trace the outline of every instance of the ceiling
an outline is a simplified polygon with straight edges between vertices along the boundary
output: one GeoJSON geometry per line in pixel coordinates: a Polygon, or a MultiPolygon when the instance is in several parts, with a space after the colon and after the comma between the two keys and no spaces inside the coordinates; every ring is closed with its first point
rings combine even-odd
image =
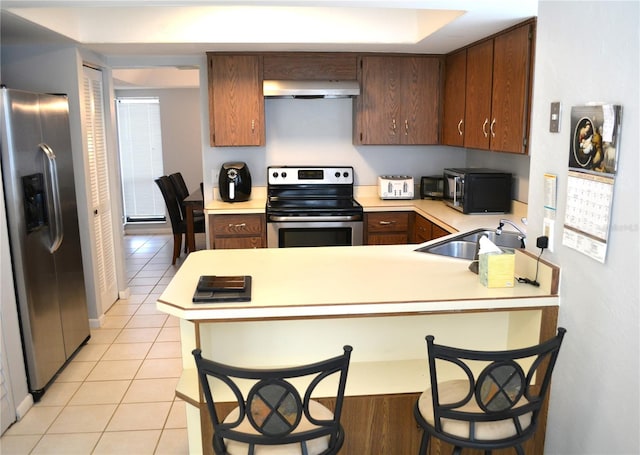
{"type": "MultiPolygon", "coordinates": [[[[108,62],[131,61],[144,56],[177,61],[187,56],[201,56],[207,51],[311,51],[396,52],[444,54],[537,15],[538,0],[424,0],[420,1],[312,0],[185,0],[3,0],[0,4],[2,44],[34,44],[75,43],[105,56],[108,62]]],[[[131,81],[123,85],[139,86],[149,82],[150,75],[129,71],[124,80],[131,81]]],[[[172,69],[162,79],[176,81],[190,72],[172,69]]]]}

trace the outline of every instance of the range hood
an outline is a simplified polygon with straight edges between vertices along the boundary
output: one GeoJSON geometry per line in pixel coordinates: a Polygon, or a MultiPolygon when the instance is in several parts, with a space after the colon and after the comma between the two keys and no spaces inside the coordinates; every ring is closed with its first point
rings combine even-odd
{"type": "Polygon", "coordinates": [[[347,98],[356,96],[360,94],[360,90],[358,82],[354,80],[346,81],[325,80],[321,81],[301,80],[263,80],[263,91],[264,97],[273,98],[301,98],[305,99],[322,98],[347,98]]]}

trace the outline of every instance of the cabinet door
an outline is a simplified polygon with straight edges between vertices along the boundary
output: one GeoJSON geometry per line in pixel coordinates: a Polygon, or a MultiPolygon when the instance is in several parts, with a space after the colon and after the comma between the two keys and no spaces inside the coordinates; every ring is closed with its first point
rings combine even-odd
{"type": "Polygon", "coordinates": [[[252,55],[230,55],[208,54],[209,70],[209,86],[211,145],[216,146],[253,146],[264,145],[265,141],[264,126],[264,100],[262,92],[262,61],[260,56],[252,55]]]}
{"type": "Polygon", "coordinates": [[[436,239],[450,234],[452,233],[448,231],[435,224],[432,224],[432,228],[431,239],[436,239]]]}
{"type": "Polygon", "coordinates": [[[528,115],[528,94],[530,65],[531,25],[526,25],[496,37],[494,43],[492,99],[491,107],[492,115],[490,130],[491,134],[491,150],[504,152],[525,153],[526,149],[524,141],[527,135],[528,115]]]}
{"type": "Polygon", "coordinates": [[[357,79],[357,55],[350,53],[291,52],[283,53],[266,53],[263,57],[263,74],[265,80],[340,80],[344,81],[357,79]]]}
{"type": "Polygon", "coordinates": [[[428,241],[432,239],[432,227],[433,223],[420,215],[415,215],[414,232],[414,236],[413,243],[422,243],[428,241]]]}
{"type": "Polygon", "coordinates": [[[356,98],[355,106],[354,143],[359,144],[375,145],[380,144],[397,144],[399,140],[399,123],[398,119],[401,87],[399,70],[396,57],[368,56],[360,58],[360,73],[361,95],[356,98]]]}
{"type": "Polygon", "coordinates": [[[442,142],[445,145],[458,146],[464,146],[464,132],[466,125],[464,124],[465,114],[465,93],[467,54],[466,50],[449,55],[446,59],[444,91],[444,98],[442,128],[442,142]]]}
{"type": "Polygon", "coordinates": [[[261,214],[248,214],[244,215],[214,215],[210,216],[210,229],[211,235],[210,242],[214,249],[242,248],[258,248],[266,246],[265,227],[265,216],[261,214]]]}
{"type": "Polygon", "coordinates": [[[370,213],[365,216],[366,230],[366,244],[371,245],[400,244],[405,244],[409,243],[409,232],[410,218],[408,212],[378,212],[374,213],[370,213]]]}
{"type": "Polygon", "coordinates": [[[493,40],[488,40],[467,49],[466,97],[464,141],[464,147],[483,149],[489,149],[490,141],[491,104],[492,84],[493,40]]]}
{"type": "Polygon", "coordinates": [[[439,135],[439,112],[440,58],[434,57],[365,56],[360,59],[360,71],[361,93],[355,102],[354,143],[372,145],[389,145],[400,144],[413,145],[438,143],[439,135]]]}
{"type": "Polygon", "coordinates": [[[214,249],[242,249],[263,248],[261,237],[257,236],[251,237],[226,237],[216,238],[214,244],[214,249]]]}
{"type": "Polygon", "coordinates": [[[421,216],[416,214],[415,218],[414,231],[414,243],[420,243],[439,238],[451,233],[431,221],[421,216]]]}
{"type": "Polygon", "coordinates": [[[397,57],[394,65],[401,70],[402,84],[400,94],[399,138],[399,143],[411,145],[434,144],[438,143],[439,127],[440,59],[436,57],[397,57]]]}

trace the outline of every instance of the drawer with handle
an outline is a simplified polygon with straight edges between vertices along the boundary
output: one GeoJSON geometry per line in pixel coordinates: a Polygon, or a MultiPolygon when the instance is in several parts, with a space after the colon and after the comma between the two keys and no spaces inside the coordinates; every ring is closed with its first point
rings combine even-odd
{"type": "Polygon", "coordinates": [[[407,231],[409,227],[409,212],[381,212],[377,213],[367,213],[367,230],[370,232],[390,232],[407,231]]]}
{"type": "Polygon", "coordinates": [[[261,235],[263,228],[263,217],[259,214],[250,214],[248,215],[216,215],[212,217],[212,228],[214,235],[261,235]]]}

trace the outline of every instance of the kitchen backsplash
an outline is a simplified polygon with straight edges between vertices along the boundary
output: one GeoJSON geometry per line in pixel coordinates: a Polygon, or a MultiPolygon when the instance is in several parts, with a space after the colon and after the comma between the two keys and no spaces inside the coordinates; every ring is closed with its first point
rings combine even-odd
{"type": "Polygon", "coordinates": [[[529,161],[527,157],[498,153],[482,152],[444,146],[355,146],[352,142],[352,99],[317,99],[311,100],[269,99],[265,101],[266,131],[266,147],[224,147],[210,148],[205,154],[204,169],[209,169],[210,175],[207,185],[216,185],[218,172],[222,163],[228,161],[244,161],[249,165],[254,186],[266,186],[266,168],[270,165],[351,165],[355,170],[356,185],[375,185],[380,174],[399,174],[413,176],[417,182],[422,175],[440,174],[444,167],[489,166],[489,163],[482,163],[483,157],[504,159],[504,165],[492,162],[491,166],[514,173],[516,177],[516,199],[526,202],[528,187],[529,161]],[[525,189],[520,182],[525,180],[525,189]]]}

